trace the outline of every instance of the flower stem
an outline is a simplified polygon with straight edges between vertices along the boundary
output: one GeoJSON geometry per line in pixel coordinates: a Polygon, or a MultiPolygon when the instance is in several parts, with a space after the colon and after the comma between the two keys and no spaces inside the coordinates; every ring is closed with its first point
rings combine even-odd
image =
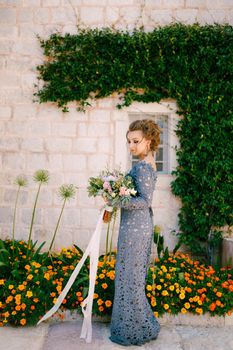
{"type": "Polygon", "coordinates": [[[49,249],[48,253],[50,253],[51,250],[55,239],[56,235],[60,222],[64,209],[65,205],[67,199],[65,197],[63,204],[58,220],[53,236],[49,249]]]}
{"type": "Polygon", "coordinates": [[[40,190],[42,183],[43,182],[40,182],[37,193],[34,205],[32,216],[31,222],[29,235],[28,242],[28,250],[30,249],[31,243],[32,230],[34,222],[35,216],[35,212],[38,199],[40,190]]]}
{"type": "Polygon", "coordinates": [[[15,238],[15,227],[16,215],[16,211],[18,200],[20,190],[20,186],[18,186],[18,188],[16,198],[14,210],[13,222],[12,231],[12,238],[13,246],[13,250],[14,252],[15,238]]]}

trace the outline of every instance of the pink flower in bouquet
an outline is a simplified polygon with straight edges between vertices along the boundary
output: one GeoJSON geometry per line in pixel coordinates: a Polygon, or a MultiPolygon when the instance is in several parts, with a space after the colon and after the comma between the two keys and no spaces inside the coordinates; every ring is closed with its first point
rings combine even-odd
{"type": "Polygon", "coordinates": [[[125,187],[120,187],[119,196],[129,196],[130,194],[130,190],[125,187]]]}
{"type": "Polygon", "coordinates": [[[103,188],[107,190],[108,190],[109,193],[113,192],[112,191],[112,189],[110,183],[107,181],[106,180],[103,184],[103,188]]]}

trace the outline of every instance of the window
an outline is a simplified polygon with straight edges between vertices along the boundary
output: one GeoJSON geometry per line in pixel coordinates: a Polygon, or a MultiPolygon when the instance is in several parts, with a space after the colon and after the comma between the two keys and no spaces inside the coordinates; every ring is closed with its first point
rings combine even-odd
{"type": "MultiPolygon", "coordinates": [[[[128,114],[130,123],[136,120],[143,119],[151,119],[157,123],[160,127],[161,131],[160,138],[160,143],[156,153],[155,154],[155,160],[157,168],[157,171],[161,173],[168,173],[168,116],[167,114],[157,113],[130,113],[128,114]]],[[[132,165],[136,163],[138,161],[138,157],[133,156],[131,159],[132,165]]]]}

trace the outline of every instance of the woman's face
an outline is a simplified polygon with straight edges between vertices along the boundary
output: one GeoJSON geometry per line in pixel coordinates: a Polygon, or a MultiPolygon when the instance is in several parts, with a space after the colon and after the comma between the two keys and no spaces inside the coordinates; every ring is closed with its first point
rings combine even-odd
{"type": "Polygon", "coordinates": [[[133,131],[129,131],[127,135],[127,140],[130,152],[133,156],[137,156],[141,159],[143,159],[148,152],[150,148],[150,140],[146,140],[141,130],[137,130],[133,131]]]}

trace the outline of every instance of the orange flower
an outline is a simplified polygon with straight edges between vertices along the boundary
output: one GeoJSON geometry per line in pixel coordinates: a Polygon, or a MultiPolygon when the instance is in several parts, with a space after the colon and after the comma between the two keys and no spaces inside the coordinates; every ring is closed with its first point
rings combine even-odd
{"type": "Polygon", "coordinates": [[[20,322],[20,324],[24,326],[26,323],[26,319],[21,319],[20,322]]]}
{"type": "Polygon", "coordinates": [[[220,298],[222,295],[222,293],[221,292],[217,292],[216,295],[216,296],[220,298]]]}
{"type": "Polygon", "coordinates": [[[107,289],[108,286],[107,283],[104,283],[101,285],[103,289],[107,289]]]}
{"type": "Polygon", "coordinates": [[[98,308],[100,312],[104,311],[104,307],[103,306],[99,306],[99,308],[98,308]]]}
{"type": "Polygon", "coordinates": [[[221,305],[221,301],[219,300],[217,300],[216,303],[217,306],[220,306],[221,305]]]}
{"type": "Polygon", "coordinates": [[[110,300],[106,300],[105,303],[106,307],[111,307],[112,303],[110,300]]]}
{"type": "Polygon", "coordinates": [[[96,292],[95,294],[94,292],[93,299],[97,299],[99,296],[96,292]]]}
{"type": "Polygon", "coordinates": [[[24,284],[22,284],[18,286],[18,289],[21,291],[23,291],[25,288],[24,284]]]}
{"type": "Polygon", "coordinates": [[[214,302],[210,304],[209,309],[210,311],[214,311],[216,307],[216,304],[214,302]]]}
{"type": "Polygon", "coordinates": [[[103,300],[102,299],[98,299],[97,303],[99,306],[103,304],[103,300]]]}

